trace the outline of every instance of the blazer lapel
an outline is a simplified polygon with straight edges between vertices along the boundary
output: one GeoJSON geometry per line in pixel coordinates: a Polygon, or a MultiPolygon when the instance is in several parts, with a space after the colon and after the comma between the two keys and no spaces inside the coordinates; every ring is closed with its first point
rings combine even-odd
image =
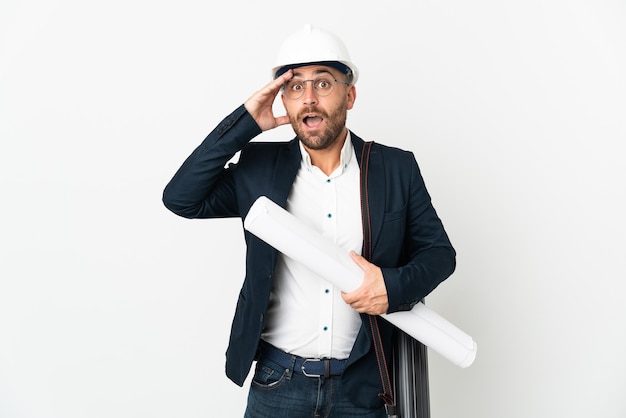
{"type": "Polygon", "coordinates": [[[275,203],[284,208],[295,178],[301,165],[301,157],[300,150],[297,139],[293,139],[287,143],[281,148],[277,159],[277,163],[274,171],[272,183],[274,184],[273,190],[274,196],[270,197],[275,203]]]}

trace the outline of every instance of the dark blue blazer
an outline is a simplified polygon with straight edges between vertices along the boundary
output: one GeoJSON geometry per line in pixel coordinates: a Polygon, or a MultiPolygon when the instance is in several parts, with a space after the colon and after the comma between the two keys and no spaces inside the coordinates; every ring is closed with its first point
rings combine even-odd
{"type": "MultiPolygon", "coordinates": [[[[375,143],[370,155],[368,190],[370,205],[373,251],[372,262],[382,268],[389,299],[389,313],[410,309],[455,270],[455,252],[435,211],[412,153],[375,143]]],[[[249,142],[262,131],[244,107],[240,106],[220,123],[184,162],[164,190],[163,203],[174,213],[187,218],[245,217],[257,197],[265,195],[283,208],[302,160],[297,138],[287,142],[249,142]],[[241,149],[238,162],[225,168],[226,163],[241,149]]],[[[245,230],[246,251],[246,276],[239,295],[226,356],[226,375],[239,386],[243,385],[256,355],[270,296],[277,251],[245,230]]],[[[363,323],[349,358],[343,377],[343,382],[354,403],[365,406],[376,406],[383,402],[377,397],[382,388],[367,317],[362,315],[363,323]]],[[[381,333],[390,365],[394,327],[380,318],[381,333]]],[[[361,156],[364,141],[351,132],[356,155],[361,156]]]]}

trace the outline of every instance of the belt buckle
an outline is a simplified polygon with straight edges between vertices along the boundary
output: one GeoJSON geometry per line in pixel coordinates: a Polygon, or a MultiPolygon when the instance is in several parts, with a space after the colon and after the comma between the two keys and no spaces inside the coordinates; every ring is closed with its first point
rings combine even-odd
{"type": "Polygon", "coordinates": [[[325,378],[329,378],[330,376],[330,360],[328,359],[321,359],[312,358],[308,359],[304,359],[304,360],[300,368],[304,376],[309,377],[320,377],[324,376],[325,378]],[[323,361],[324,363],[324,373],[323,375],[319,374],[311,374],[306,372],[305,370],[305,366],[307,362],[321,362],[323,361]]]}

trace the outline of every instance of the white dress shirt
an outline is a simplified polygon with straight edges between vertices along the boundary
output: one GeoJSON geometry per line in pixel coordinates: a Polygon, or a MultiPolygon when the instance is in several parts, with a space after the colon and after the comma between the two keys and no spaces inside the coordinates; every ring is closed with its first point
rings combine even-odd
{"type": "MultiPolygon", "coordinates": [[[[343,301],[340,290],[302,265],[279,253],[274,277],[273,288],[262,337],[267,342],[289,353],[308,358],[320,358],[327,357],[344,359],[349,356],[361,323],[359,314],[343,301]]],[[[363,238],[362,230],[358,163],[349,134],[341,151],[340,165],[330,176],[326,176],[320,169],[312,165],[309,155],[300,143],[302,162],[288,198],[286,210],[346,250],[361,253],[363,238]]]]}

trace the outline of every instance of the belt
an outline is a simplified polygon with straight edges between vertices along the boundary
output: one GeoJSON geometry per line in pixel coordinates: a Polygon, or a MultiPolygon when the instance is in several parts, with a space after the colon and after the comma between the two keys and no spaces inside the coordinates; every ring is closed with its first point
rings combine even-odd
{"type": "Polygon", "coordinates": [[[329,358],[305,358],[287,353],[265,342],[261,342],[261,359],[267,359],[286,369],[293,368],[293,372],[300,373],[308,377],[323,377],[327,378],[333,376],[338,376],[343,373],[347,359],[342,360],[329,358]]]}

